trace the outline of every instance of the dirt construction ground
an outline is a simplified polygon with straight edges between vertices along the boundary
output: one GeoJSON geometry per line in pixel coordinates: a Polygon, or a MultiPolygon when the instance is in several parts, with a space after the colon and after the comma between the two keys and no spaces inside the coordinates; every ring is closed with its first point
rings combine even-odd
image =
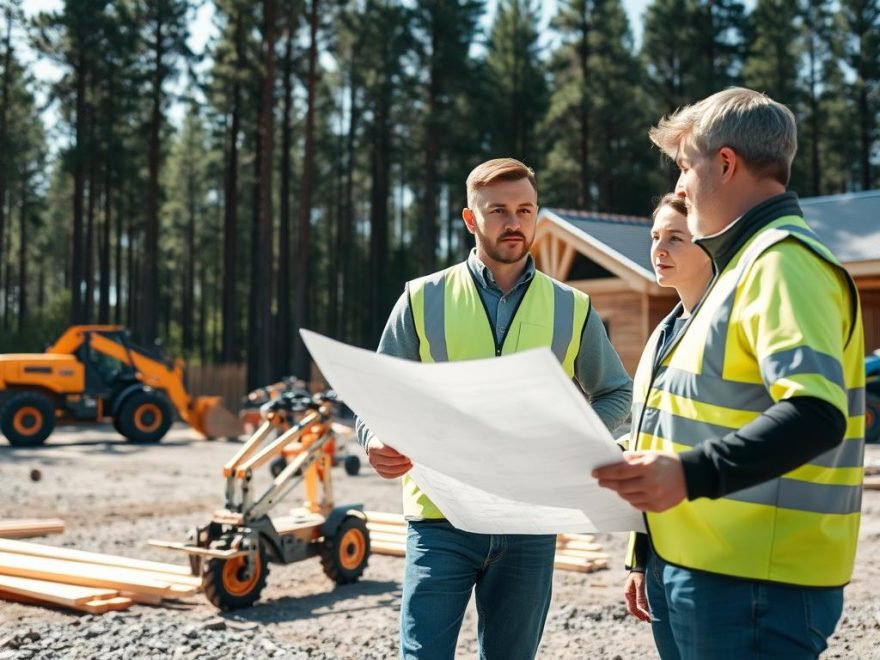
{"type": "MultiPolygon", "coordinates": [[[[122,612],[94,616],[0,601],[0,660],[7,658],[395,658],[403,560],[374,554],[360,583],[337,588],[324,576],[317,558],[285,567],[273,566],[262,599],[252,608],[228,614],[217,612],[201,595],[166,607],[135,606],[122,612]]],[[[176,425],[161,444],[152,446],[132,445],[119,438],[110,427],[59,428],[41,449],[13,449],[0,439],[0,518],[62,517],[67,523],[67,532],[37,542],[183,564],[183,556],[146,545],[147,538],[183,540],[188,527],[205,523],[214,509],[222,506],[223,483],[219,469],[240,445],[226,441],[205,442],[183,426],[176,425]],[[30,475],[36,468],[42,475],[37,482],[30,475]]],[[[655,658],[649,627],[627,616],[622,601],[624,535],[598,535],[612,560],[610,569],[588,574],[556,571],[554,595],[538,657],[545,658],[655,658]]],[[[865,491],[860,548],[853,582],[847,587],[845,612],[825,656],[829,658],[880,658],[880,491],[865,491]]],[[[354,478],[335,468],[336,503],[362,502],[370,510],[400,511],[399,483],[383,481],[367,468],[354,478]]],[[[475,614],[471,606],[461,631],[458,657],[475,657],[475,614]]],[[[880,447],[868,447],[868,461],[880,460],[880,447]]],[[[298,505],[299,491],[293,492],[289,507],[298,505]]]]}

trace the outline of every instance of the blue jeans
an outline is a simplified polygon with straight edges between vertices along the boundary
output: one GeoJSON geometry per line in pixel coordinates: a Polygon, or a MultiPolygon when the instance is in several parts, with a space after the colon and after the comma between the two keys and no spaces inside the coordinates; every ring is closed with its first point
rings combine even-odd
{"type": "Polygon", "coordinates": [[[556,537],[552,535],[491,535],[470,533],[458,530],[446,521],[409,522],[401,610],[401,657],[405,659],[442,660],[454,658],[458,635],[471,592],[475,593],[478,622],[478,637],[481,660],[531,660],[536,654],[550,602],[556,537]]]}
{"type": "Polygon", "coordinates": [[[814,659],[827,648],[827,639],[833,633],[842,612],[843,588],[811,588],[745,580],[689,570],[668,564],[651,552],[646,566],[646,590],[652,616],[652,629],[656,645],[662,660],[728,660],[771,659],[789,660],[814,659]]]}

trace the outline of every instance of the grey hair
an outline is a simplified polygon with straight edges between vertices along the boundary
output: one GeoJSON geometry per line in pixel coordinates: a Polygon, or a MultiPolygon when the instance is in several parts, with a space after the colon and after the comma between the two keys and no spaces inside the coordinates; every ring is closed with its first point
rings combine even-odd
{"type": "Polygon", "coordinates": [[[747,88],[731,87],[691,105],[683,107],[665,117],[649,131],[650,140],[674,160],[682,144],[688,142],[704,155],[710,155],[725,147],[732,148],[751,171],[758,176],[772,178],[787,186],[790,177],[791,165],[797,149],[797,133],[795,116],[788,108],[763,94],[747,88]]]}

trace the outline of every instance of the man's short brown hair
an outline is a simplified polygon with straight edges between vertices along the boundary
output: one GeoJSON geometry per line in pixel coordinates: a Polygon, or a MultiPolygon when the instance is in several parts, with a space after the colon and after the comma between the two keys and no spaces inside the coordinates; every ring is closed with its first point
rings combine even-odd
{"type": "Polygon", "coordinates": [[[691,105],[683,107],[663,119],[649,131],[651,141],[673,159],[677,158],[678,149],[687,142],[705,156],[711,156],[724,147],[729,147],[739,156],[750,171],[761,177],[769,177],[787,186],[790,176],[791,164],[797,148],[796,118],[788,108],[759,92],[747,88],[731,87],[691,105]]]}
{"type": "Polygon", "coordinates": [[[511,158],[498,158],[484,162],[473,169],[468,176],[466,182],[468,208],[474,208],[474,196],[477,190],[487,186],[496,181],[515,181],[527,178],[537,193],[537,186],[534,171],[519,160],[511,158]]]}

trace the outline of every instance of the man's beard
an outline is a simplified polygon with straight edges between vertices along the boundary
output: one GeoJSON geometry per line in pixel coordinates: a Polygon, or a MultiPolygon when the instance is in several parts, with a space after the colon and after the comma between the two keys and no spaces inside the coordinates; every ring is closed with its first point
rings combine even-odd
{"type": "Polygon", "coordinates": [[[475,228],[476,235],[485,254],[494,261],[499,263],[510,264],[516,263],[526,256],[533,242],[527,240],[524,234],[518,231],[507,233],[499,237],[497,241],[493,243],[477,228],[475,228]],[[503,240],[512,236],[522,237],[521,250],[513,256],[508,253],[502,252],[499,247],[503,240]]]}

